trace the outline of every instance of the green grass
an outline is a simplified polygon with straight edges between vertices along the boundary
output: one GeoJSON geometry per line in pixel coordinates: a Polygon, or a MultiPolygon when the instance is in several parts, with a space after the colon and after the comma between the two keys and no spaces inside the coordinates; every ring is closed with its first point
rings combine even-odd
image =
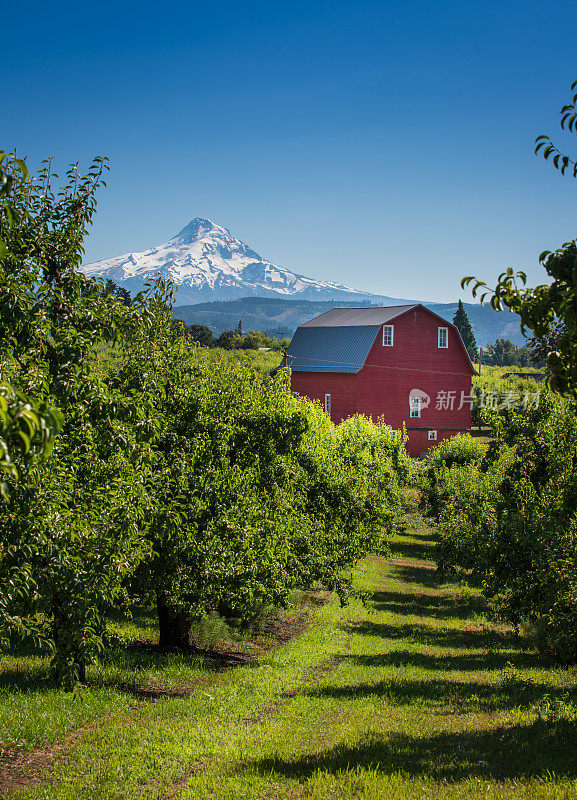
{"type": "Polygon", "coordinates": [[[220,360],[232,362],[243,361],[249,361],[255,370],[264,374],[269,374],[271,370],[279,366],[282,360],[282,352],[278,351],[238,350],[225,350],[221,348],[213,348],[206,350],[207,358],[216,362],[220,360]]]}
{"type": "MultiPolygon", "coordinates": [[[[31,647],[15,645],[0,657],[0,750],[18,748],[30,750],[55,744],[74,731],[102,715],[116,713],[126,708],[131,698],[129,694],[137,689],[144,690],[152,686],[171,691],[178,686],[193,682],[205,676],[206,670],[201,657],[169,654],[165,655],[121,646],[111,649],[96,663],[88,667],[88,685],[79,687],[71,694],[57,689],[50,677],[48,656],[31,647]]],[[[111,626],[115,633],[128,639],[135,638],[143,640],[156,638],[158,634],[152,612],[137,608],[132,619],[114,622],[111,626]]]]}
{"type": "MultiPolygon", "coordinates": [[[[335,601],[317,610],[314,624],[301,636],[256,662],[225,673],[209,674],[201,664],[186,664],[187,677],[204,674],[205,680],[191,696],[143,702],[112,688],[96,687],[90,690],[101,706],[86,705],[86,720],[58,757],[50,780],[24,789],[17,796],[29,798],[107,798],[185,798],[189,800],[255,798],[366,798],[420,798],[577,798],[577,673],[552,665],[520,647],[511,630],[488,621],[480,594],[466,585],[439,584],[431,560],[433,539],[427,524],[414,512],[408,519],[407,535],[394,537],[392,562],[377,556],[366,560],[357,571],[357,588],[371,593],[365,606],[358,599],[342,610],[335,601]]],[[[63,695],[44,710],[61,733],[66,706],[85,703],[82,695],[63,695]]]]}
{"type": "MultiPolygon", "coordinates": [[[[87,685],[77,687],[74,693],[63,692],[56,687],[50,676],[50,656],[29,645],[15,644],[0,655],[0,751],[17,749],[29,751],[53,745],[92,720],[133,707],[135,698],[189,693],[192,687],[211,679],[220,667],[218,659],[196,654],[162,653],[147,644],[158,641],[158,627],[153,609],[135,605],[129,618],[118,615],[110,620],[110,629],[120,643],[106,651],[97,662],[87,667],[87,685]]],[[[250,654],[254,646],[249,632],[239,632],[228,627],[216,614],[195,625],[193,635],[197,645],[208,650],[219,648],[240,656],[250,654]]],[[[275,621],[281,624],[312,615],[313,611],[301,593],[294,592],[288,609],[272,614],[275,621]]],[[[256,622],[255,632],[262,646],[266,647],[266,636],[259,635],[260,630],[272,616],[265,614],[262,620],[256,622]]]]}
{"type": "MultiPolygon", "coordinates": [[[[541,382],[537,383],[531,376],[537,374],[544,374],[545,370],[537,367],[493,366],[483,364],[481,367],[481,375],[473,376],[472,381],[474,386],[478,386],[487,390],[501,390],[508,389],[520,391],[528,390],[532,392],[544,387],[544,383],[541,382]],[[504,376],[512,373],[515,377],[504,378],[504,376]],[[524,374],[528,374],[527,378],[519,377],[524,374]]],[[[475,365],[477,369],[479,365],[475,365]]]]}
{"type": "MultiPolygon", "coordinates": [[[[257,372],[267,375],[282,362],[282,351],[237,350],[226,350],[222,348],[203,348],[203,352],[210,361],[216,363],[220,361],[230,362],[247,361],[252,365],[257,372]]],[[[121,346],[108,343],[98,343],[94,348],[94,362],[97,373],[101,376],[107,376],[119,369],[122,365],[123,359],[123,352],[121,346]]]]}

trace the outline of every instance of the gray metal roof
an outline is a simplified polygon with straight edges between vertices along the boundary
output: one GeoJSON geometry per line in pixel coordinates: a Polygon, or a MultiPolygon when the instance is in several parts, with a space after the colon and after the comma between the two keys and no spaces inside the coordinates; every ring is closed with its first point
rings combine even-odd
{"type": "Polygon", "coordinates": [[[299,326],[287,350],[287,365],[294,371],[357,373],[363,366],[381,326],[414,308],[421,307],[455,330],[472,373],[477,374],[471,362],[458,331],[452,323],[419,303],[387,307],[346,307],[333,309],[299,326]]]}
{"type": "Polygon", "coordinates": [[[287,364],[292,371],[319,372],[356,373],[362,368],[380,328],[380,324],[351,326],[338,325],[332,326],[312,326],[307,322],[298,328],[287,350],[287,364]]]}
{"type": "Polygon", "coordinates": [[[379,326],[393,319],[411,309],[415,308],[420,304],[409,304],[400,306],[380,307],[341,307],[330,310],[321,315],[302,324],[299,328],[337,327],[379,326]]]}

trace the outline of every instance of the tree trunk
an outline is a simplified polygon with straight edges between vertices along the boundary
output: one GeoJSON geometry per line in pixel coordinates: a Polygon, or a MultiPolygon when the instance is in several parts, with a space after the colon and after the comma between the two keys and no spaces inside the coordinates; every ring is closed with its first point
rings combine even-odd
{"type": "Polygon", "coordinates": [[[78,681],[82,684],[86,684],[86,662],[72,641],[71,623],[57,595],[52,599],[53,621],[53,638],[56,652],[54,672],[58,685],[72,690],[75,683],[73,676],[75,674],[78,681]],[[63,668],[62,664],[69,664],[67,668],[63,668]]]}
{"type": "Polygon", "coordinates": [[[186,649],[190,647],[192,634],[192,620],[190,616],[184,612],[180,611],[175,612],[168,604],[165,597],[161,594],[157,594],[157,608],[160,634],[159,641],[160,647],[165,648],[186,649]]]}

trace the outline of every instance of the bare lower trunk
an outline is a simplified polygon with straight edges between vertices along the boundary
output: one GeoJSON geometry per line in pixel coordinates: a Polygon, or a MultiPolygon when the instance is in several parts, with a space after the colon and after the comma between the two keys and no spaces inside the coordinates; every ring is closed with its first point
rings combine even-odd
{"type": "Polygon", "coordinates": [[[190,647],[192,634],[192,620],[190,616],[184,612],[171,609],[163,595],[159,594],[157,597],[157,608],[159,624],[159,646],[165,648],[186,649],[190,647]]]}
{"type": "Polygon", "coordinates": [[[72,636],[72,624],[58,597],[54,597],[52,602],[53,616],[53,636],[56,653],[54,661],[54,673],[58,684],[70,689],[75,685],[74,674],[80,683],[86,683],[86,662],[71,640],[72,636]]]}

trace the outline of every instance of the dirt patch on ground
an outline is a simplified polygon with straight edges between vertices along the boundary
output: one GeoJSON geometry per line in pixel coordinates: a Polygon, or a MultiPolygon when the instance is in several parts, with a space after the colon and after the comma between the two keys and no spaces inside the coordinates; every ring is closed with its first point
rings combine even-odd
{"type": "MultiPolygon", "coordinates": [[[[289,616],[271,616],[255,627],[254,637],[247,641],[207,649],[191,648],[190,653],[202,656],[209,670],[207,675],[196,681],[172,687],[166,687],[151,685],[122,685],[118,688],[141,702],[149,702],[171,697],[186,697],[214,682],[222,672],[256,661],[268,653],[301,635],[313,619],[312,610],[327,603],[331,596],[330,592],[320,589],[310,589],[305,592],[302,606],[289,616]]],[[[84,728],[75,732],[63,742],[51,748],[30,751],[12,750],[0,750],[0,797],[46,780],[57,758],[83,733],[84,728]]],[[[132,648],[143,649],[158,653],[163,651],[153,642],[136,640],[127,645],[132,648]]],[[[190,776],[204,768],[204,764],[191,765],[186,776],[178,783],[183,786],[190,776]]]]}
{"type": "Polygon", "coordinates": [[[53,749],[49,750],[27,752],[7,751],[0,751],[0,797],[4,795],[26,787],[42,779],[56,758],[57,752],[53,749]]]}

